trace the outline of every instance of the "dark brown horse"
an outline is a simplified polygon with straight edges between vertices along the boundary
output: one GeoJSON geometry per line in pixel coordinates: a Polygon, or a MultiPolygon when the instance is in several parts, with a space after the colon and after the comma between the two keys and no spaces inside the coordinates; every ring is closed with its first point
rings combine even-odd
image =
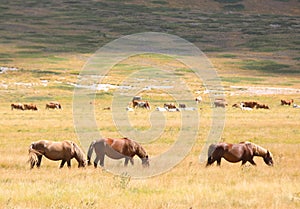
{"type": "Polygon", "coordinates": [[[12,103],[11,106],[11,110],[16,109],[24,110],[24,105],[21,103],[12,103]]]}
{"type": "Polygon", "coordinates": [[[96,157],[94,161],[94,167],[96,168],[99,161],[100,159],[100,166],[104,167],[104,159],[105,155],[113,159],[120,159],[125,158],[124,166],[128,166],[128,162],[129,160],[133,166],[134,163],[132,158],[136,155],[142,160],[142,164],[145,168],[149,166],[149,158],[146,152],[142,146],[135,141],[127,138],[114,139],[110,138],[102,138],[104,139],[99,139],[92,142],[89,147],[87,157],[88,161],[88,165],[91,165],[91,157],[94,150],[96,154],[96,157]]]}
{"type": "Polygon", "coordinates": [[[238,144],[231,144],[223,142],[219,143],[210,145],[208,151],[208,158],[206,166],[208,166],[212,164],[216,161],[217,161],[217,165],[220,166],[222,157],[228,161],[232,163],[234,163],[242,161],[242,165],[244,165],[247,161],[251,163],[252,165],[256,165],[256,164],[253,160],[253,156],[258,156],[262,157],[264,161],[267,165],[272,166],[273,164],[273,160],[272,155],[267,149],[263,148],[262,147],[250,142],[241,142],[238,144]]]}
{"type": "Polygon", "coordinates": [[[85,156],[83,152],[75,142],[69,141],[56,142],[44,140],[42,140],[35,142],[31,143],[30,147],[29,148],[29,161],[32,169],[35,165],[40,168],[42,157],[43,156],[44,156],[49,159],[52,160],[56,161],[61,160],[60,168],[62,168],[67,161],[67,165],[70,169],[71,165],[71,159],[74,158],[76,159],[78,163],[78,167],[85,167],[86,165],[86,161],[85,156]]]}

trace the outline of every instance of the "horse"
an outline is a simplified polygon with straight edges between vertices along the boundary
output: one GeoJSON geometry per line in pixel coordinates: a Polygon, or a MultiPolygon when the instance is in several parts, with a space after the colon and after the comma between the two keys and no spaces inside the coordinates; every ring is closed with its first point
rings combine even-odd
{"type": "Polygon", "coordinates": [[[281,100],[281,104],[282,106],[285,105],[289,105],[289,106],[295,101],[292,99],[290,100],[281,100]]]}
{"type": "Polygon", "coordinates": [[[270,109],[268,105],[262,104],[257,104],[256,107],[256,109],[270,109]]]}
{"type": "Polygon", "coordinates": [[[12,103],[11,106],[11,110],[15,109],[24,110],[24,105],[21,103],[12,103]]]}
{"type": "Polygon", "coordinates": [[[142,107],[140,108],[150,109],[150,105],[148,101],[138,100],[132,100],[133,108],[142,107]]]}
{"type": "Polygon", "coordinates": [[[24,110],[31,110],[38,111],[38,109],[36,105],[31,103],[29,104],[24,104],[24,110]]]}
{"type": "Polygon", "coordinates": [[[60,103],[56,101],[53,101],[49,102],[49,104],[53,104],[57,106],[57,109],[62,109],[62,107],[60,103]]]}
{"type": "Polygon", "coordinates": [[[224,100],[215,100],[214,103],[214,107],[220,107],[224,108],[228,105],[226,101],[224,100]]]}
{"type": "Polygon", "coordinates": [[[218,143],[216,144],[212,144],[209,146],[208,153],[208,157],[206,166],[208,166],[212,164],[216,161],[217,161],[217,165],[220,166],[222,157],[229,162],[234,163],[242,161],[242,165],[244,165],[247,161],[251,163],[252,165],[256,165],[256,164],[253,160],[253,156],[258,156],[262,157],[265,163],[269,166],[273,166],[273,159],[272,155],[270,151],[260,146],[250,142],[246,141],[247,142],[241,142],[237,144],[231,144],[223,142],[218,143]]]}
{"type": "Polygon", "coordinates": [[[56,161],[61,160],[61,163],[59,168],[62,168],[67,161],[67,165],[70,169],[71,165],[71,159],[74,158],[76,159],[78,163],[78,167],[85,167],[86,165],[86,161],[85,156],[83,152],[77,144],[71,141],[65,140],[66,141],[57,142],[45,140],[39,140],[41,141],[32,142],[29,148],[29,161],[32,169],[35,165],[39,168],[41,164],[42,157],[44,156],[49,159],[52,160],[56,161]]]}
{"type": "Polygon", "coordinates": [[[169,109],[176,109],[177,108],[175,104],[174,103],[170,103],[166,104],[165,102],[164,107],[164,108],[169,109]]]}
{"type": "Polygon", "coordinates": [[[243,103],[244,107],[248,107],[253,109],[253,108],[257,106],[258,103],[254,101],[250,101],[250,102],[242,102],[241,105],[243,103]]]}
{"type": "Polygon", "coordinates": [[[48,103],[47,105],[46,103],[45,109],[62,109],[60,108],[59,107],[57,104],[52,103],[48,103]]]}
{"type": "Polygon", "coordinates": [[[133,158],[136,154],[142,161],[143,168],[144,167],[149,167],[149,159],[148,155],[142,146],[135,141],[131,139],[127,138],[120,138],[116,139],[108,138],[101,138],[103,139],[94,140],[90,145],[88,151],[87,157],[88,165],[91,165],[91,158],[94,150],[96,154],[96,157],[94,161],[94,167],[96,168],[99,161],[100,159],[100,166],[104,168],[104,161],[105,155],[113,159],[120,159],[125,158],[124,166],[127,166],[129,161],[133,166],[134,164],[133,158]]]}

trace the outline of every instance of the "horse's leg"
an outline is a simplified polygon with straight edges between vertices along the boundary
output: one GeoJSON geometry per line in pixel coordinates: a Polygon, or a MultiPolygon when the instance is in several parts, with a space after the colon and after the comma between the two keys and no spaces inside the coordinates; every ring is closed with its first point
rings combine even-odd
{"type": "Polygon", "coordinates": [[[100,156],[100,166],[103,167],[104,167],[104,159],[105,155],[104,154],[100,156]]]}
{"type": "Polygon", "coordinates": [[[208,156],[206,167],[209,166],[215,162],[215,161],[211,155],[209,158],[208,156]]]}
{"type": "Polygon", "coordinates": [[[133,158],[130,158],[130,162],[133,166],[134,165],[134,161],[133,158]]]}
{"type": "Polygon", "coordinates": [[[42,156],[43,155],[38,155],[37,158],[38,158],[38,162],[36,164],[37,167],[39,168],[41,164],[42,156]]]}
{"type": "Polygon", "coordinates": [[[71,159],[67,161],[67,167],[70,168],[71,168],[71,159]]]}
{"type": "Polygon", "coordinates": [[[253,159],[250,159],[249,161],[252,165],[256,166],[256,164],[253,159]]]}
{"type": "Polygon", "coordinates": [[[127,167],[128,165],[129,158],[125,157],[125,159],[124,166],[127,167]]]}
{"type": "Polygon", "coordinates": [[[64,165],[66,161],[67,160],[62,160],[59,168],[62,168],[64,165]]]}
{"type": "Polygon", "coordinates": [[[97,165],[100,159],[99,159],[98,155],[97,155],[94,161],[94,167],[97,168],[97,165]]]}
{"type": "Polygon", "coordinates": [[[221,164],[221,158],[217,159],[217,166],[220,166],[221,164]]]}

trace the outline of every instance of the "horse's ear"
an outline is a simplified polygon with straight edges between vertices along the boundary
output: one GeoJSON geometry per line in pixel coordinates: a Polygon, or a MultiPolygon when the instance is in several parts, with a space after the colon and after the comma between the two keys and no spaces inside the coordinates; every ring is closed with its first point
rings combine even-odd
{"type": "Polygon", "coordinates": [[[267,151],[267,155],[269,158],[270,154],[269,150],[267,150],[267,151]]]}

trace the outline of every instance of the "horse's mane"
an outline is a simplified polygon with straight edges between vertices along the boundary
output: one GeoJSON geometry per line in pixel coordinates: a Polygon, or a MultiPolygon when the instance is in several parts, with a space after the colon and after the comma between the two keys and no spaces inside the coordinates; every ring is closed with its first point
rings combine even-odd
{"type": "Polygon", "coordinates": [[[243,142],[246,144],[250,144],[252,147],[254,155],[263,155],[267,154],[268,150],[254,143],[247,141],[243,142]]]}
{"type": "Polygon", "coordinates": [[[74,149],[74,150],[76,154],[80,160],[84,160],[85,155],[84,154],[84,153],[81,149],[76,143],[72,142],[74,149]]]}

